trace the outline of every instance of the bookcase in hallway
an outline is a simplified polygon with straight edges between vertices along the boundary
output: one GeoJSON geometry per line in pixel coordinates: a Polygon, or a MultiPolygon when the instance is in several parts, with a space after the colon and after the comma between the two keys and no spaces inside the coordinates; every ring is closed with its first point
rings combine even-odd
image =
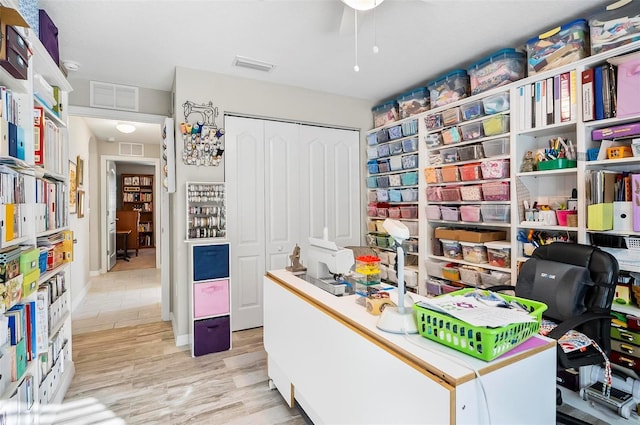
{"type": "Polygon", "coordinates": [[[122,211],[140,211],[140,216],[138,234],[138,244],[139,248],[146,248],[155,247],[154,228],[153,193],[153,175],[139,174],[122,174],[122,211]]]}

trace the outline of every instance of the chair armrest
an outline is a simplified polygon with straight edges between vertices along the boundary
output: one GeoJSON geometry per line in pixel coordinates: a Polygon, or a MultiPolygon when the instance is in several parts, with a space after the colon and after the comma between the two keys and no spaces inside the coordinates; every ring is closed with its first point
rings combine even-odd
{"type": "Polygon", "coordinates": [[[565,333],[579,325],[595,320],[607,319],[611,319],[610,313],[586,313],[581,315],[580,315],[564,321],[558,324],[547,336],[557,340],[565,334],[565,333]]]}

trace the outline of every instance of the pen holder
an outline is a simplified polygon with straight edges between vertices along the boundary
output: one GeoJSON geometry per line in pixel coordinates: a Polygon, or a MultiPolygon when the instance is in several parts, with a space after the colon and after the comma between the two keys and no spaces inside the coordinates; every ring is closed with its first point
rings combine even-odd
{"type": "Polygon", "coordinates": [[[601,203],[599,204],[592,204],[587,207],[587,228],[590,230],[613,230],[613,203],[601,203]]]}

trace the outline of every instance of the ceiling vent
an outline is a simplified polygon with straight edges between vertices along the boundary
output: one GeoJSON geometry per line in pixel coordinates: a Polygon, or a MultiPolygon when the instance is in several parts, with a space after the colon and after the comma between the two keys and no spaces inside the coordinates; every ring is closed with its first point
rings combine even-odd
{"type": "Polygon", "coordinates": [[[138,87],[128,86],[102,82],[90,81],[90,106],[100,108],[114,109],[126,111],[138,112],[139,108],[139,98],[138,87]]]}
{"type": "Polygon", "coordinates": [[[144,157],[144,145],[141,143],[135,143],[119,142],[119,155],[124,156],[129,156],[144,157]]]}
{"type": "Polygon", "coordinates": [[[272,71],[275,67],[275,65],[265,62],[244,57],[240,56],[236,56],[233,62],[234,66],[240,67],[267,72],[272,71]]]}

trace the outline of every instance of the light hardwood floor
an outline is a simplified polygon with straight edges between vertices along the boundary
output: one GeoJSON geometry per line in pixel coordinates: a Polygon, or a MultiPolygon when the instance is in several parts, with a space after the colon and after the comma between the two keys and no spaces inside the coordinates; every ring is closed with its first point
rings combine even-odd
{"type": "Polygon", "coordinates": [[[258,328],[234,333],[230,351],[192,358],[187,347],[176,347],[170,322],[160,322],[159,303],[159,273],[157,279],[157,289],[135,272],[115,272],[95,280],[85,302],[73,320],[73,355],[76,373],[63,405],[47,409],[56,412],[56,425],[111,424],[272,424],[305,425],[305,421],[296,408],[290,409],[277,391],[269,389],[266,368],[266,355],[262,341],[262,329],[258,328]],[[157,315],[153,312],[157,303],[158,307],[157,315]]]}

